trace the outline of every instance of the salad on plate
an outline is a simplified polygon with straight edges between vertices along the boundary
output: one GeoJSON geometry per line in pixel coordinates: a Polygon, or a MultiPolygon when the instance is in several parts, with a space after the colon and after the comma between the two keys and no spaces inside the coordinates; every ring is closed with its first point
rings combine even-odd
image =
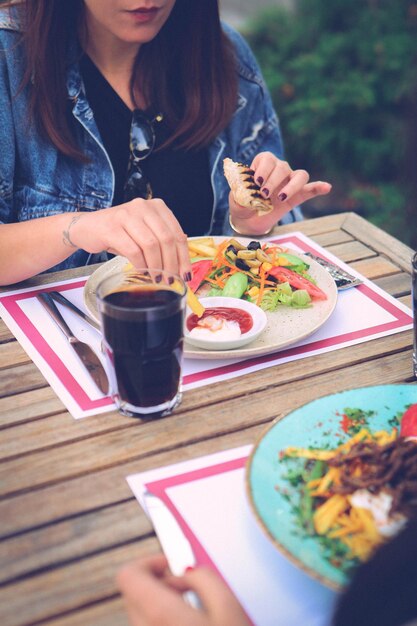
{"type": "Polygon", "coordinates": [[[359,563],[367,560],[380,545],[399,532],[406,524],[409,517],[417,513],[417,403],[408,407],[402,415],[393,416],[389,424],[392,428],[373,432],[368,423],[373,414],[358,408],[345,408],[341,417],[341,428],[349,438],[336,447],[332,446],[318,449],[290,446],[279,453],[280,462],[290,464],[284,477],[290,489],[284,491],[291,502],[294,515],[301,533],[316,538],[320,543],[324,556],[330,563],[346,572],[359,563]]]}
{"type": "Polygon", "coordinates": [[[255,304],[267,312],[275,311],[281,307],[309,308],[317,301],[327,300],[327,295],[309,273],[310,265],[306,259],[284,247],[268,242],[251,241],[244,243],[234,238],[225,239],[217,244],[211,236],[197,239],[190,239],[188,243],[193,273],[192,281],[188,285],[191,290],[199,296],[209,297],[216,296],[241,298],[255,304]]]}

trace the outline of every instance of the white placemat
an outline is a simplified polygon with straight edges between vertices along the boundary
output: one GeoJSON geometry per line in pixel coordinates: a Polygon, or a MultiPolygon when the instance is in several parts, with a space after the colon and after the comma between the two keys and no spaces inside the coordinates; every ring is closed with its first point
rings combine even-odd
{"type": "MultiPolygon", "coordinates": [[[[412,328],[412,311],[356,272],[300,232],[274,238],[270,240],[301,252],[311,252],[337,264],[365,281],[362,285],[339,293],[336,307],[330,318],[317,332],[300,342],[275,353],[247,359],[222,359],[216,360],[184,359],[183,370],[183,391],[212,383],[230,379],[265,368],[359,343],[412,328]]],[[[110,398],[104,397],[87,375],[62,334],[35,297],[38,291],[58,290],[84,311],[83,290],[87,277],[58,282],[41,287],[7,291],[0,295],[0,313],[4,321],[75,419],[112,410],[114,406],[110,398]]],[[[59,308],[76,335],[92,345],[100,356],[101,335],[64,307],[59,308]]]]}
{"type": "MultiPolygon", "coordinates": [[[[337,594],[310,577],[284,557],[267,538],[258,525],[247,501],[244,483],[245,464],[252,446],[245,446],[169,466],[128,476],[127,481],[135,496],[146,512],[143,496],[146,490],[159,497],[170,509],[192,547],[197,563],[211,567],[222,577],[239,600],[253,624],[257,626],[328,626],[337,594]]],[[[164,543],[168,548],[166,552],[168,557],[170,538],[168,528],[164,543]]]]}

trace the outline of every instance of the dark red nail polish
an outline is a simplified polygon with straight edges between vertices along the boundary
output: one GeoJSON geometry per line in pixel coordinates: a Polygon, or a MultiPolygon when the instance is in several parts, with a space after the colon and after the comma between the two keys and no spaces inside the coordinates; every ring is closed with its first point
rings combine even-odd
{"type": "Polygon", "coordinates": [[[191,281],[192,277],[192,276],[191,272],[187,272],[184,274],[184,278],[185,282],[187,282],[191,281]]]}
{"type": "Polygon", "coordinates": [[[269,196],[269,192],[270,193],[268,189],[267,188],[263,188],[261,191],[262,191],[263,195],[268,196],[269,196]]]}
{"type": "Polygon", "coordinates": [[[284,201],[287,199],[287,194],[283,193],[282,193],[278,195],[279,200],[283,202],[284,201]]]}
{"type": "Polygon", "coordinates": [[[260,187],[262,185],[264,181],[263,177],[259,176],[257,179],[257,182],[260,187]]]}
{"type": "Polygon", "coordinates": [[[169,277],[168,278],[168,284],[171,284],[169,285],[173,284],[173,283],[175,279],[171,276],[169,277]]]}

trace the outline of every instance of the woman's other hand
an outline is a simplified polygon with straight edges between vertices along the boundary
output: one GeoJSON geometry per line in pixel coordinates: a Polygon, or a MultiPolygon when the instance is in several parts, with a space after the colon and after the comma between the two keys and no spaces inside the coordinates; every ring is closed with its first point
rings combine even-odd
{"type": "Polygon", "coordinates": [[[186,572],[182,577],[175,577],[170,574],[167,562],[163,554],[138,560],[124,567],[117,576],[117,583],[125,601],[128,616],[131,626],[249,626],[249,623],[240,605],[226,586],[215,573],[203,566],[186,572]],[[194,591],[201,601],[202,609],[196,609],[187,604],[182,595],[185,591],[194,591]]]}
{"type": "Polygon", "coordinates": [[[63,234],[69,244],[77,248],[81,248],[93,254],[104,250],[113,254],[125,256],[136,267],[152,267],[178,274],[189,280],[191,276],[191,266],[188,253],[187,238],[174,215],[162,200],[158,199],[145,200],[135,199],[127,203],[91,213],[78,213],[72,217],[68,216],[68,228],[63,234]]]}
{"type": "Polygon", "coordinates": [[[315,197],[328,194],[331,190],[331,185],[325,181],[309,182],[309,174],[304,170],[292,170],[288,163],[279,159],[273,154],[269,152],[263,152],[256,155],[250,167],[255,171],[254,177],[255,181],[260,186],[263,197],[270,199],[274,207],[272,212],[266,215],[258,216],[256,212],[236,204],[231,193],[229,197],[231,221],[242,234],[248,234],[259,235],[267,233],[285,214],[296,206],[315,197]]]}

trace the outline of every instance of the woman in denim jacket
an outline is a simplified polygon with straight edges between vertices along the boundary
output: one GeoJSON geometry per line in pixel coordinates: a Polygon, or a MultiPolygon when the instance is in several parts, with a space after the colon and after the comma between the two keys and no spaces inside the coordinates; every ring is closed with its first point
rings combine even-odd
{"type": "Polygon", "coordinates": [[[240,34],[219,22],[218,0],[113,0],[23,0],[0,10],[0,125],[2,136],[2,154],[0,158],[0,284],[10,284],[50,269],[65,269],[105,259],[107,252],[126,256],[135,265],[168,269],[190,279],[191,271],[184,231],[190,235],[231,233],[231,223],[238,233],[256,236],[267,233],[278,221],[287,222],[302,218],[298,204],[330,190],[329,183],[309,183],[306,171],[292,169],[282,158],[282,145],[278,121],[254,57],[240,34]],[[263,217],[235,203],[223,174],[224,157],[250,164],[264,196],[271,198],[274,210],[263,217]],[[130,132],[143,132],[149,143],[135,160],[129,152],[130,132]],[[135,129],[131,120],[137,115],[135,129]]]}

